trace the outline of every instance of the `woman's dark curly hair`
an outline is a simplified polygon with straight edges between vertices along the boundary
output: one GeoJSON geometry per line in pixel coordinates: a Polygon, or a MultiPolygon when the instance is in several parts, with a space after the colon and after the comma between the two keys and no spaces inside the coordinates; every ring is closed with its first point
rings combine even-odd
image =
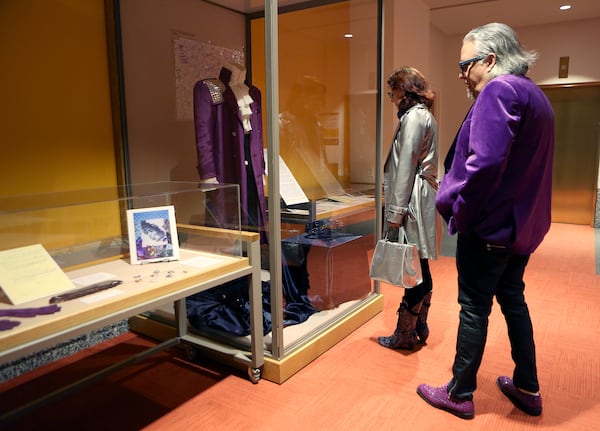
{"type": "Polygon", "coordinates": [[[433,105],[434,93],[431,89],[429,84],[421,72],[414,68],[405,66],[393,72],[386,81],[392,91],[401,90],[402,94],[402,99],[399,105],[399,110],[405,110],[413,106],[418,103],[422,103],[430,109],[433,105]]]}

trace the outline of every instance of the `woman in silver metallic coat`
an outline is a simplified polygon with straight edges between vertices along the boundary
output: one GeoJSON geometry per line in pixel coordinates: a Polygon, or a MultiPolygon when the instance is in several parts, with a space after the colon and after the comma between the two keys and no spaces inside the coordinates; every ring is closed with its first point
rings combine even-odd
{"type": "Polygon", "coordinates": [[[397,327],[391,336],[381,336],[377,339],[381,345],[394,349],[413,350],[418,343],[424,344],[429,334],[427,317],[431,301],[433,284],[429,266],[429,259],[437,259],[441,240],[441,220],[436,210],[435,199],[438,187],[437,175],[438,153],[438,134],[436,121],[430,110],[433,104],[434,94],[424,76],[416,69],[409,67],[402,67],[394,72],[387,81],[390,90],[388,95],[398,110],[399,123],[396,129],[393,141],[384,165],[384,196],[385,200],[384,225],[390,239],[395,240],[398,235],[398,229],[403,226],[409,241],[418,244],[423,281],[411,289],[406,289],[398,311],[397,327]]]}

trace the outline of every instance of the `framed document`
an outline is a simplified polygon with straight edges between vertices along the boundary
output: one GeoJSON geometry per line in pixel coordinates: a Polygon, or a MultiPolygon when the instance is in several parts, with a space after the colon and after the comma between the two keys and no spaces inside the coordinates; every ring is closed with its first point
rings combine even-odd
{"type": "Polygon", "coordinates": [[[177,234],[174,207],[172,206],[153,207],[127,210],[128,234],[131,260],[131,264],[138,264],[150,262],[179,260],[179,246],[177,234]]]}

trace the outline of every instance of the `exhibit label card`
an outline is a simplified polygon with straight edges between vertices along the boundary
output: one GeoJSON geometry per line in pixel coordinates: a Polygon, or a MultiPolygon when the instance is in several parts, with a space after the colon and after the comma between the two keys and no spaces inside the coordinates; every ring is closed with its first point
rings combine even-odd
{"type": "MultiPolygon", "coordinates": [[[[281,156],[279,158],[279,171],[280,193],[281,197],[286,205],[295,205],[309,202],[309,200],[295,177],[281,156]]],[[[268,157],[267,149],[264,149],[264,156],[266,160],[268,157]]],[[[265,174],[268,175],[268,168],[266,168],[265,174]]]]}
{"type": "Polygon", "coordinates": [[[32,245],[0,251],[0,286],[13,305],[19,305],[23,303],[73,289],[74,285],[41,244],[32,245]]]}

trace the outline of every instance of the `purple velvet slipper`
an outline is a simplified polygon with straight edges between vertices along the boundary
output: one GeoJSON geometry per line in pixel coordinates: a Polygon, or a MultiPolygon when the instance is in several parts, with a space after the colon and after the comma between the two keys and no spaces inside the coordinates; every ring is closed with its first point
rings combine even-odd
{"type": "Polygon", "coordinates": [[[447,390],[447,385],[440,387],[434,387],[424,384],[420,384],[417,389],[417,393],[428,403],[432,406],[446,411],[463,419],[472,419],[474,416],[474,405],[472,400],[458,400],[450,397],[447,390]]]}
{"type": "Polygon", "coordinates": [[[497,380],[497,384],[501,391],[517,408],[530,415],[535,416],[539,416],[542,411],[542,403],[540,395],[533,395],[522,392],[515,386],[511,378],[504,376],[500,376],[497,380]]]}

